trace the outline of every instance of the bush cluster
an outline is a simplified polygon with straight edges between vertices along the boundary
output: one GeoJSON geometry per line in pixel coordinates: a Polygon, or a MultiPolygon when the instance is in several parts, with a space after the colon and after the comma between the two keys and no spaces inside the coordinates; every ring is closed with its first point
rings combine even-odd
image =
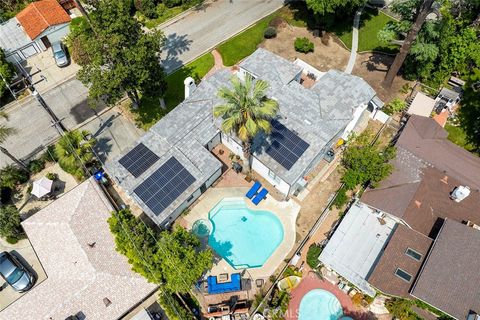
{"type": "Polygon", "coordinates": [[[275,38],[277,34],[277,32],[275,28],[273,27],[267,27],[264,32],[264,38],[268,39],[275,38]]]}
{"type": "Polygon", "coordinates": [[[319,260],[318,259],[322,251],[322,249],[319,245],[315,244],[312,244],[309,248],[307,252],[307,264],[313,269],[315,269],[318,265],[319,264],[319,260]]]}
{"type": "Polygon", "coordinates": [[[306,53],[313,52],[314,50],[314,45],[308,38],[304,37],[302,38],[296,38],[294,44],[295,49],[297,52],[306,53]]]}
{"type": "Polygon", "coordinates": [[[15,206],[10,205],[0,207],[0,236],[5,238],[8,242],[12,244],[18,242],[24,235],[24,233],[20,223],[21,221],[19,212],[15,206]]]}
{"type": "Polygon", "coordinates": [[[170,8],[182,6],[186,8],[200,3],[203,1],[201,0],[135,0],[134,3],[136,10],[140,12],[146,17],[150,19],[154,19],[163,15],[168,8],[170,8]]]}

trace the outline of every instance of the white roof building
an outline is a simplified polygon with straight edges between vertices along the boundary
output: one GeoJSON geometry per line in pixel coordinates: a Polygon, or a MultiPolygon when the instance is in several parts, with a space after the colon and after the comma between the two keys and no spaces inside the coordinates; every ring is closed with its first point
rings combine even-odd
{"type": "Polygon", "coordinates": [[[367,206],[357,201],[348,211],[342,221],[322,252],[319,259],[325,266],[333,270],[367,294],[373,297],[376,292],[366,281],[391,234],[394,228],[396,222],[392,219],[386,216],[382,217],[367,206]]]}

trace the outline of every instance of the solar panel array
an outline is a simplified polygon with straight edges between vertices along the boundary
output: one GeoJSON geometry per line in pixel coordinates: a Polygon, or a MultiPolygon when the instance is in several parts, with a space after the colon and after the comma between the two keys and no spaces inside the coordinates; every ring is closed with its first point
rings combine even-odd
{"type": "Polygon", "coordinates": [[[136,146],[118,161],[123,166],[136,178],[138,177],[149,168],[160,158],[142,143],[140,143],[136,146]]]}
{"type": "Polygon", "coordinates": [[[176,158],[172,157],[166,162],[134,190],[134,192],[150,209],[154,214],[158,215],[165,209],[187,189],[196,180],[180,163],[176,158]]]}
{"type": "Polygon", "coordinates": [[[291,131],[278,121],[274,120],[272,123],[271,144],[266,148],[266,153],[286,169],[289,170],[307,149],[310,145],[298,136],[298,135],[291,131]]]}

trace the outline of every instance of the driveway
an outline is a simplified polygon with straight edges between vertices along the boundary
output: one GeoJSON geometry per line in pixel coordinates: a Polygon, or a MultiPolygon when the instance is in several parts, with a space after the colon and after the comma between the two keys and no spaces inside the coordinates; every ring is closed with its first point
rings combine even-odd
{"type": "MultiPolygon", "coordinates": [[[[47,278],[45,271],[44,271],[36,254],[28,239],[24,239],[13,245],[7,243],[2,239],[0,237],[0,252],[4,251],[8,251],[20,258],[18,259],[37,276],[37,280],[34,286],[37,286],[47,278]]],[[[2,290],[0,292],[0,311],[4,309],[28,292],[24,293],[19,293],[15,291],[1,279],[0,282],[2,290]]],[[[0,313],[0,319],[2,319],[1,312],[0,313]]]]}
{"type": "Polygon", "coordinates": [[[167,72],[171,72],[211,49],[221,42],[229,38],[258,20],[262,18],[283,6],[285,1],[281,0],[218,0],[208,2],[193,11],[179,20],[165,26],[160,26],[167,39],[162,55],[164,60],[163,64],[167,72]]]}

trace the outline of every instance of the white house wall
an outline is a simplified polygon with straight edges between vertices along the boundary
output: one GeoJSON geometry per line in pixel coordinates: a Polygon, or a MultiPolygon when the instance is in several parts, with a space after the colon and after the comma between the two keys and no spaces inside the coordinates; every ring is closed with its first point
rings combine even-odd
{"type": "Polygon", "coordinates": [[[281,192],[286,195],[288,195],[290,190],[290,185],[277,176],[276,180],[269,176],[269,172],[270,170],[262,163],[257,159],[253,156],[252,165],[252,169],[264,178],[277,189],[281,192]]]}
{"type": "Polygon", "coordinates": [[[233,139],[226,134],[222,133],[221,137],[222,139],[222,143],[232,152],[237,155],[241,157],[241,159],[244,159],[242,146],[239,144],[233,139]]]}
{"type": "Polygon", "coordinates": [[[349,136],[352,131],[355,127],[363,112],[367,107],[367,104],[362,104],[356,108],[353,115],[353,119],[348,123],[341,137],[341,138],[345,140],[348,139],[349,136]]]}
{"type": "MultiPolygon", "coordinates": [[[[199,188],[183,203],[174,210],[167,220],[166,219],[163,223],[164,227],[176,220],[179,215],[186,209],[196,200],[201,196],[202,192],[201,193],[201,188],[199,188]]],[[[205,190],[209,188],[221,175],[223,170],[219,169],[204,183],[206,187],[205,190]]]]}
{"type": "Polygon", "coordinates": [[[47,49],[43,43],[41,39],[41,38],[45,36],[49,39],[50,43],[61,41],[68,35],[69,31],[69,23],[64,23],[66,24],[54,25],[56,26],[51,26],[45,30],[36,38],[35,37],[35,42],[42,50],[46,50],[47,49]]]}

